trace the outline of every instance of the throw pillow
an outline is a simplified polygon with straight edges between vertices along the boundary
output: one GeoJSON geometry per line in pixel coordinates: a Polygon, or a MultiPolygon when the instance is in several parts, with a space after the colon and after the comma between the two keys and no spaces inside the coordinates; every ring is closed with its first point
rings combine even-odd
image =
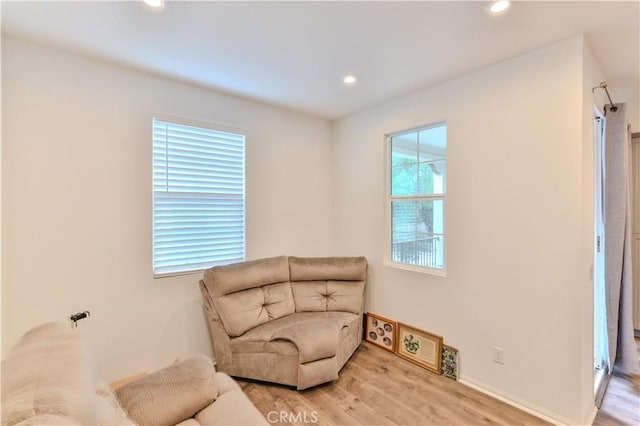
{"type": "Polygon", "coordinates": [[[217,398],[218,390],[215,378],[215,369],[212,362],[208,357],[202,355],[183,360],[116,389],[115,393],[120,403],[127,413],[129,418],[140,425],[151,426],[166,426],[175,425],[186,419],[193,417],[196,413],[209,405],[217,398]]]}

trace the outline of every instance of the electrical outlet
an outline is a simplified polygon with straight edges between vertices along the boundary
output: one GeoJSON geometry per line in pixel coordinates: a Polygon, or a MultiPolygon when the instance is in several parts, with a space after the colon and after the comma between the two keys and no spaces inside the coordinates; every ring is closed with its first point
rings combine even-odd
{"type": "Polygon", "coordinates": [[[495,346],[493,348],[493,358],[494,362],[500,364],[504,364],[504,349],[496,346],[495,346]]]}

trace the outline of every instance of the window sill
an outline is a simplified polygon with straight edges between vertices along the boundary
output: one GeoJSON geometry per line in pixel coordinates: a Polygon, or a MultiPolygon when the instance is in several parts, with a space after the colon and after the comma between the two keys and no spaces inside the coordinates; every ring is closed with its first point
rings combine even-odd
{"type": "Polygon", "coordinates": [[[391,268],[405,270],[424,274],[437,276],[442,277],[446,277],[447,273],[446,269],[440,269],[428,268],[411,265],[399,263],[388,260],[384,260],[382,265],[391,268]]]}
{"type": "Polygon", "coordinates": [[[195,275],[197,274],[202,275],[206,269],[202,269],[198,270],[195,270],[178,272],[156,273],[153,274],[153,278],[156,279],[168,278],[173,277],[185,275],[195,275]]]}

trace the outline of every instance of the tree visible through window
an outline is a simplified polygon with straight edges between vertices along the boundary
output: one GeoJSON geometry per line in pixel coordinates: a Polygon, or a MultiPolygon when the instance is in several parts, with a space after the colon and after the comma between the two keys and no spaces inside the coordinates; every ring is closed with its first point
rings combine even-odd
{"type": "Polygon", "coordinates": [[[444,245],[444,210],[446,187],[446,124],[440,124],[393,135],[389,138],[390,150],[390,174],[389,195],[390,227],[391,231],[389,260],[395,263],[405,264],[430,269],[443,270],[445,266],[444,245]]]}

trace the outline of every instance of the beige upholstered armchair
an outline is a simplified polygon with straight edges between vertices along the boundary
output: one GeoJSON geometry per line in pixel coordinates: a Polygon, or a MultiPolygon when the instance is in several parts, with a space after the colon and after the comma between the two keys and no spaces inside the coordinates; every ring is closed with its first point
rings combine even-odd
{"type": "Polygon", "coordinates": [[[230,375],[290,385],[302,389],[337,379],[339,371],[361,343],[364,293],[367,276],[367,260],[363,257],[300,258],[282,256],[211,268],[206,271],[200,285],[212,337],[217,369],[230,375]]]}

